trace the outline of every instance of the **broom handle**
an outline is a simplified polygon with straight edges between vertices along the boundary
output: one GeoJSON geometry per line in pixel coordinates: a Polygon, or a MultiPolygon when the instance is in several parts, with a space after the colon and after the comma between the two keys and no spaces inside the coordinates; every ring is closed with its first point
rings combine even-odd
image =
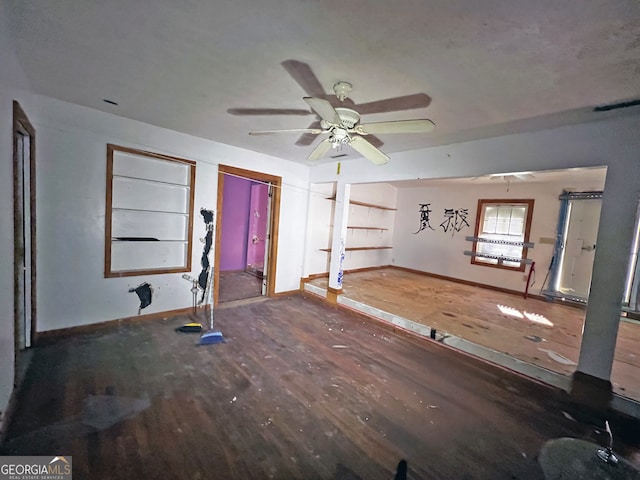
{"type": "Polygon", "coordinates": [[[209,286],[210,308],[210,330],[213,330],[214,326],[214,307],[213,282],[213,269],[210,269],[210,275],[209,286]]]}

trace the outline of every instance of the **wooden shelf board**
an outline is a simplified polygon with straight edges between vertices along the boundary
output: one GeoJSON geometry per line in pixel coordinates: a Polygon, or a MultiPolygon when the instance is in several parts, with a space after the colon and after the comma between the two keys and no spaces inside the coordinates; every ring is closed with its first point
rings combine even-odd
{"type": "Polygon", "coordinates": [[[388,230],[388,228],[379,227],[375,227],[357,226],[347,226],[348,229],[352,229],[369,230],[379,230],[383,231],[384,230],[388,230]]]}
{"type": "Polygon", "coordinates": [[[134,208],[116,207],[113,207],[111,211],[135,212],[154,213],[173,215],[182,216],[189,216],[189,213],[173,211],[167,211],[147,209],[134,208]]]}
{"type": "MultiPolygon", "coordinates": [[[[369,203],[352,200],[348,201],[352,205],[356,205],[373,208],[384,210],[395,211],[398,209],[370,203],[369,203]]],[[[329,200],[335,201],[336,200],[335,196],[333,197],[327,197],[328,201],[329,200]]]]}
{"type": "Polygon", "coordinates": [[[129,175],[113,174],[113,179],[124,179],[138,181],[146,183],[157,184],[175,187],[178,187],[186,189],[190,189],[190,185],[186,184],[167,181],[157,180],[141,177],[131,176],[129,175]]]}
{"type": "MultiPolygon", "coordinates": [[[[371,250],[390,249],[393,247],[387,246],[377,246],[375,247],[351,247],[345,248],[345,251],[356,251],[371,250]]],[[[319,249],[319,250],[327,252],[331,252],[332,251],[331,247],[326,249],[319,249]]]]}

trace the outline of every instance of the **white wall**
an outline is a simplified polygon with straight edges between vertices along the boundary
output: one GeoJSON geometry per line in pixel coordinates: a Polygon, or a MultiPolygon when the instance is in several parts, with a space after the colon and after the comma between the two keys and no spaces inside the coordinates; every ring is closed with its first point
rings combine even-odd
{"type": "MultiPolygon", "coordinates": [[[[13,186],[12,133],[12,95],[6,90],[0,88],[0,411],[4,412],[13,389],[14,375],[14,307],[13,296],[14,292],[13,277],[13,186]]],[[[2,414],[0,414],[0,429],[2,426],[2,414]]]]}
{"type": "MultiPolygon", "coordinates": [[[[388,246],[392,245],[395,211],[351,204],[349,208],[348,226],[355,226],[379,227],[386,230],[371,230],[347,229],[346,247],[369,247],[388,246]]],[[[355,184],[350,187],[350,200],[391,208],[396,208],[396,188],[385,183],[377,184],[355,184]]],[[[381,249],[379,250],[366,250],[346,251],[345,256],[344,270],[350,270],[387,265],[391,262],[391,249],[381,249]]]]}
{"type": "Polygon", "coordinates": [[[471,264],[469,256],[464,255],[464,251],[471,250],[472,243],[464,239],[468,236],[473,236],[477,213],[477,203],[479,199],[534,199],[534,204],[530,240],[536,245],[528,251],[528,258],[535,260],[536,280],[529,293],[539,293],[554,250],[554,244],[541,243],[541,237],[555,239],[560,203],[558,197],[563,190],[582,191],[602,190],[604,186],[604,176],[601,182],[574,182],[569,175],[563,183],[511,183],[507,192],[507,183],[500,182],[464,185],[454,183],[432,187],[399,189],[393,241],[393,264],[399,266],[517,291],[524,291],[529,266],[524,272],[519,272],[471,264]],[[468,209],[467,226],[458,232],[450,230],[446,233],[441,225],[445,219],[444,208],[468,209]],[[431,203],[430,225],[436,230],[425,229],[420,231],[418,204],[431,203]]]}
{"type": "Polygon", "coordinates": [[[335,195],[335,183],[326,183],[310,185],[309,196],[306,243],[305,254],[305,265],[303,276],[320,273],[325,273],[329,271],[330,266],[330,254],[319,249],[327,249],[331,247],[333,218],[335,209],[335,202],[328,200],[331,196],[335,195]]]}
{"type": "Polygon", "coordinates": [[[22,90],[28,89],[28,83],[13,50],[5,11],[6,7],[4,3],[0,3],[0,429],[2,429],[4,413],[13,389],[14,377],[14,326],[13,311],[14,307],[13,296],[13,191],[12,102],[22,90]]]}
{"type": "Polygon", "coordinates": [[[204,224],[198,212],[201,207],[214,209],[216,204],[218,163],[283,176],[278,250],[281,254],[277,265],[276,292],[298,289],[302,271],[304,227],[306,214],[308,170],[305,166],[148,125],[90,109],[40,96],[32,96],[24,99],[22,103],[37,131],[38,331],[43,331],[87,324],[136,315],[140,299],[128,289],[148,281],[154,289],[153,303],[142,312],[151,313],[187,307],[191,304],[190,284],[181,278],[181,274],[147,275],[136,277],[104,279],[104,228],[107,143],[159,152],[197,161],[194,221],[192,275],[198,274],[202,245],[198,239],[205,236],[204,224]]]}

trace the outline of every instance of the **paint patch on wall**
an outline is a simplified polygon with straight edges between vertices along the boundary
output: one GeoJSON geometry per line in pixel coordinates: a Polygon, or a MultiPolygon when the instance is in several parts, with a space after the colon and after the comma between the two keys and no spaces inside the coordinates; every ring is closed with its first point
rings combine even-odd
{"type": "Polygon", "coordinates": [[[134,288],[129,289],[130,294],[134,292],[139,296],[140,304],[138,314],[140,314],[141,310],[149,306],[152,302],[152,297],[153,289],[149,283],[145,282],[134,288]]]}

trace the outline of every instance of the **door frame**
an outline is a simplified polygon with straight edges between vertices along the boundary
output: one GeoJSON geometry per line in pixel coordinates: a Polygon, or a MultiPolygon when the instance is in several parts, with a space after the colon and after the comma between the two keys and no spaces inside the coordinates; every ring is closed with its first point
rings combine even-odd
{"type": "Polygon", "coordinates": [[[218,170],[217,204],[216,208],[217,216],[216,221],[214,273],[214,306],[218,304],[220,272],[220,259],[222,232],[223,198],[225,174],[232,175],[251,180],[270,184],[270,203],[271,214],[267,228],[269,247],[266,269],[266,296],[275,296],[275,285],[280,205],[282,177],[220,164],[218,170]]]}
{"type": "Polygon", "coordinates": [[[19,329],[19,308],[18,303],[20,294],[19,271],[22,267],[21,262],[24,255],[20,248],[22,232],[22,217],[23,213],[22,204],[18,197],[23,195],[23,191],[19,191],[21,182],[18,176],[22,176],[21,156],[18,152],[18,135],[23,135],[29,137],[29,168],[30,172],[29,181],[30,225],[30,253],[31,273],[30,277],[31,287],[30,303],[31,311],[31,322],[30,343],[33,347],[37,341],[37,315],[36,300],[37,296],[36,281],[36,254],[37,250],[36,243],[36,131],[18,102],[13,100],[13,161],[14,237],[14,357],[16,364],[13,375],[17,378],[19,371],[17,365],[20,352],[19,329]]]}

